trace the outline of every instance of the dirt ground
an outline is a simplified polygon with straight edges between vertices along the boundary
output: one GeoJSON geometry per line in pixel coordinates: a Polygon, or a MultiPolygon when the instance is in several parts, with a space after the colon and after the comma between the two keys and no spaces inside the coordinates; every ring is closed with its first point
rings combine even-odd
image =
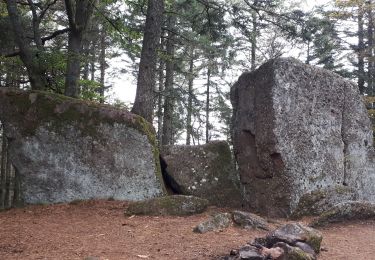
{"type": "MultiPolygon", "coordinates": [[[[126,217],[122,214],[127,203],[111,201],[91,201],[49,206],[32,206],[0,212],[0,259],[45,259],[58,260],[83,259],[90,256],[96,257],[101,260],[142,259],[203,259],[215,259],[216,256],[228,254],[230,250],[239,247],[257,236],[263,236],[266,232],[254,230],[247,230],[231,227],[220,232],[201,234],[192,233],[192,229],[199,223],[207,218],[210,213],[223,210],[213,208],[203,214],[187,217],[142,217],[138,216],[126,217]]],[[[338,259],[342,260],[375,259],[375,221],[339,224],[321,230],[324,235],[323,246],[327,251],[321,253],[319,259],[338,259]]]]}

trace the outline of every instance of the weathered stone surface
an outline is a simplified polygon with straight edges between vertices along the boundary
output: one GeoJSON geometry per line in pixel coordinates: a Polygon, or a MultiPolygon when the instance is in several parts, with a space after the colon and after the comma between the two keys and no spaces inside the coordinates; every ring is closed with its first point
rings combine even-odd
{"type": "Polygon", "coordinates": [[[251,210],[258,210],[271,216],[288,216],[295,209],[301,196],[312,191],[337,185],[347,186],[356,191],[359,199],[375,200],[375,172],[374,168],[371,124],[364,104],[356,86],[352,83],[333,73],[316,67],[306,65],[294,59],[279,58],[266,63],[255,72],[243,74],[231,90],[231,100],[234,108],[233,121],[233,140],[235,156],[238,164],[241,180],[245,190],[246,204],[251,210]]]}
{"type": "Polygon", "coordinates": [[[166,163],[166,174],[170,177],[166,178],[172,180],[170,184],[178,193],[186,195],[192,195],[204,198],[209,200],[211,204],[218,206],[235,207],[237,208],[242,206],[242,198],[238,174],[235,170],[234,164],[228,143],[224,141],[215,141],[204,145],[192,146],[167,146],[163,148],[162,156],[166,163]]]}
{"type": "Polygon", "coordinates": [[[303,225],[298,223],[290,223],[292,224],[287,224],[267,234],[266,239],[267,243],[267,247],[272,247],[279,242],[283,242],[288,244],[292,246],[295,246],[297,242],[303,242],[311,246],[316,253],[320,253],[320,247],[322,239],[323,238],[321,232],[312,228],[303,225]]]}
{"type": "MultiPolygon", "coordinates": [[[[316,256],[314,252],[311,254],[305,251],[299,247],[293,246],[291,246],[283,242],[280,242],[275,245],[275,246],[279,248],[282,248],[284,253],[282,253],[284,254],[280,257],[276,259],[283,260],[316,260],[316,256]]],[[[270,258],[273,259],[275,258],[270,258]]]]}
{"type": "Polygon", "coordinates": [[[209,202],[205,199],[200,198],[192,196],[172,195],[173,196],[168,196],[150,199],[149,200],[132,202],[125,211],[125,215],[167,215],[184,216],[202,213],[208,206],[209,202]]]}
{"type": "Polygon", "coordinates": [[[25,202],[30,203],[47,203],[64,202],[97,198],[110,198],[124,200],[139,200],[164,195],[164,186],[160,170],[158,155],[152,126],[140,117],[123,110],[116,109],[112,107],[73,99],[45,92],[13,90],[0,87],[0,119],[4,124],[5,134],[10,140],[10,155],[12,162],[19,172],[22,179],[22,191],[25,202]]]}
{"type": "Polygon", "coordinates": [[[352,201],[357,199],[357,195],[355,191],[351,188],[343,186],[334,186],[336,187],[316,190],[310,193],[304,194],[299,201],[299,202],[291,217],[294,218],[299,218],[303,216],[314,216],[319,215],[324,212],[336,205],[342,202],[347,201],[352,201]]]}
{"type": "Polygon", "coordinates": [[[211,231],[215,231],[223,229],[229,227],[232,222],[232,218],[231,214],[227,213],[217,213],[209,218],[209,219],[201,223],[197,226],[195,227],[193,231],[197,233],[201,233],[202,234],[211,231]]]}
{"type": "Polygon", "coordinates": [[[349,201],[338,204],[330,209],[322,213],[320,217],[311,223],[310,226],[314,227],[318,227],[326,225],[330,223],[334,223],[347,221],[354,220],[360,220],[375,219],[375,203],[373,203],[362,201],[349,201]]]}
{"type": "Polygon", "coordinates": [[[265,230],[269,230],[269,227],[267,221],[259,216],[256,215],[248,212],[238,211],[233,211],[232,214],[234,223],[242,227],[247,228],[257,228],[265,230]]]}

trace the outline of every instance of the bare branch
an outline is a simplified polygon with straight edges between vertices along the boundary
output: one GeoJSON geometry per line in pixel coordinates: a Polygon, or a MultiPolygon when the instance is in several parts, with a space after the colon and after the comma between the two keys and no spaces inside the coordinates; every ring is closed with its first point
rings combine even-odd
{"type": "Polygon", "coordinates": [[[58,30],[54,32],[50,35],[42,38],[42,41],[43,45],[44,45],[46,41],[50,40],[62,34],[66,33],[70,31],[70,28],[63,28],[65,29],[58,30]]]}

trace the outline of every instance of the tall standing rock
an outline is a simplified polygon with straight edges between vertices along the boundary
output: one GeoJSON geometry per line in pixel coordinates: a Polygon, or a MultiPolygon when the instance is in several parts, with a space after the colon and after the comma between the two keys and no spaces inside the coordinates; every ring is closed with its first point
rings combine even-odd
{"type": "Polygon", "coordinates": [[[315,67],[309,66],[290,58],[281,58],[266,63],[255,72],[243,74],[231,90],[231,100],[234,108],[233,121],[233,138],[235,155],[239,168],[242,184],[244,185],[248,207],[272,216],[285,216],[290,214],[303,194],[319,189],[341,185],[349,187],[356,191],[359,199],[375,200],[375,173],[373,159],[372,133],[371,126],[364,104],[357,88],[354,84],[331,72],[315,67]]]}
{"type": "Polygon", "coordinates": [[[4,124],[5,135],[9,139],[10,155],[12,162],[17,169],[21,177],[23,198],[28,203],[50,203],[99,198],[108,198],[132,200],[140,200],[164,195],[164,186],[160,170],[159,157],[152,126],[142,118],[129,112],[111,107],[69,98],[45,92],[13,90],[0,87],[0,119],[4,124]]]}

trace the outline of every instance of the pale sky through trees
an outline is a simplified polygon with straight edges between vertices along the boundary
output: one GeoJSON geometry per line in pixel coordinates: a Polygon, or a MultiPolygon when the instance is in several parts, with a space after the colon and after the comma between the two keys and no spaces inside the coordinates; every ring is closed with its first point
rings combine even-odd
{"type": "MultiPolygon", "coordinates": [[[[114,86],[110,92],[110,96],[112,101],[117,99],[126,103],[127,104],[133,103],[135,98],[136,90],[136,78],[129,73],[123,73],[120,75],[118,75],[114,78],[110,79],[110,83],[114,86]]],[[[330,3],[333,3],[333,0],[301,0],[301,7],[306,11],[312,10],[316,6],[322,5],[330,3]]],[[[125,66],[124,62],[120,61],[125,57],[120,57],[112,60],[111,63],[111,67],[117,70],[122,69],[121,67],[125,66]]],[[[292,50],[288,55],[298,57],[297,51],[294,55],[292,50]]]]}

